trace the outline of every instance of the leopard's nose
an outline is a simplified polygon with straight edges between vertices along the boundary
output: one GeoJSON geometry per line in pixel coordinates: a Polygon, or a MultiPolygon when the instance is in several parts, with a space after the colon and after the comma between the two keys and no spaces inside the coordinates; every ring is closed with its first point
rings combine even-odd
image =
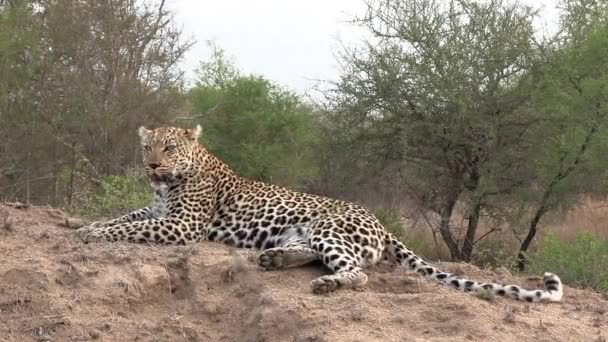
{"type": "Polygon", "coordinates": [[[161,165],[158,163],[148,163],[148,166],[152,169],[154,170],[155,169],[159,167],[161,165]]]}

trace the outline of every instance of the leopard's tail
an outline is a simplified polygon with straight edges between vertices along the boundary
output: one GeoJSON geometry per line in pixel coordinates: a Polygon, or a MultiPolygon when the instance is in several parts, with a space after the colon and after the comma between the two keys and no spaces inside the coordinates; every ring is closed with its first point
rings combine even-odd
{"type": "Polygon", "coordinates": [[[543,278],[544,284],[544,289],[531,290],[515,285],[507,285],[492,283],[484,283],[462,278],[457,275],[442,271],[430,265],[405,247],[402,243],[390,235],[386,240],[385,254],[393,255],[400,264],[424,276],[438,281],[444,284],[465,292],[481,292],[486,291],[495,295],[508,297],[529,302],[538,302],[542,301],[555,302],[561,301],[563,294],[563,286],[559,277],[552,273],[545,273],[543,278]]]}

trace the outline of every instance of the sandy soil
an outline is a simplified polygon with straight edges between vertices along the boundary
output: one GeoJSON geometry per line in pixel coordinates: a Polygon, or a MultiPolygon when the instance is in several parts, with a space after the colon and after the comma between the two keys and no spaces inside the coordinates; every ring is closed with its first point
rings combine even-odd
{"type": "MultiPolygon", "coordinates": [[[[170,247],[116,243],[84,244],[77,240],[72,228],[80,222],[71,220],[66,223],[65,214],[55,209],[43,207],[20,208],[14,205],[0,204],[0,341],[265,341],[286,341],[309,342],[333,341],[605,341],[608,337],[608,299],[606,295],[566,287],[564,302],[559,304],[529,304],[501,298],[486,300],[429,282],[403,270],[385,267],[368,270],[370,281],[363,291],[344,290],[328,295],[313,295],[308,287],[310,280],[326,272],[320,265],[282,271],[262,272],[251,262],[252,252],[210,243],[187,247],[170,247]]],[[[527,279],[513,277],[507,273],[482,270],[467,264],[439,263],[440,267],[479,279],[538,286],[539,278],[527,279]]]]}

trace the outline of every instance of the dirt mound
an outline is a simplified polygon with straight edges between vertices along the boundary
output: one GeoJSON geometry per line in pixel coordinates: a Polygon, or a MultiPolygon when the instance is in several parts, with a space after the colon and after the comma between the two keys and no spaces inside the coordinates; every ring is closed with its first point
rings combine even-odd
{"type": "MultiPolygon", "coordinates": [[[[77,225],[78,221],[66,221],[64,213],[51,208],[0,204],[0,341],[299,341],[599,341],[608,339],[608,300],[602,294],[565,287],[565,302],[558,304],[527,304],[501,298],[488,301],[429,282],[405,271],[388,267],[368,270],[370,281],[363,292],[344,290],[328,295],[312,295],[308,282],[326,271],[319,265],[282,271],[264,272],[257,270],[251,260],[254,253],[246,250],[235,250],[215,243],[204,243],[188,247],[169,247],[120,243],[82,244],[68,226],[77,225]]],[[[529,286],[539,286],[538,280],[515,279],[507,274],[480,270],[472,265],[443,263],[437,266],[482,280],[506,281],[529,286]]]]}

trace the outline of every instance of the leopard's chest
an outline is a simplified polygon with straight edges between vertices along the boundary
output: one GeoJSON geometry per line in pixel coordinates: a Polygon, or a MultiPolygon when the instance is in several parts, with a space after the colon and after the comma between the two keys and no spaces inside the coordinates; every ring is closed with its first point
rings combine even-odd
{"type": "Polygon", "coordinates": [[[171,184],[164,186],[159,186],[155,187],[154,207],[159,217],[179,219],[186,223],[198,223],[207,224],[211,213],[212,203],[210,199],[213,193],[210,185],[204,181],[197,182],[185,182],[178,184],[171,184]]]}
{"type": "Polygon", "coordinates": [[[169,212],[168,201],[168,186],[163,183],[152,183],[152,187],[153,187],[155,191],[152,208],[153,216],[157,218],[166,218],[169,212]]]}

